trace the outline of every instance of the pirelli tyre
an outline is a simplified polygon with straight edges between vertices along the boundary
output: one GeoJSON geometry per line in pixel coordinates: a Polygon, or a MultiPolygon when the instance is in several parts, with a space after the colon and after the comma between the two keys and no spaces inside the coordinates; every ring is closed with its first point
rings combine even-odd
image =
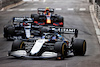
{"type": "Polygon", "coordinates": [[[58,22],[62,22],[63,24],[63,25],[59,25],[62,27],[64,26],[64,23],[63,23],[64,19],[63,17],[59,16],[58,18],[58,22]]]}
{"type": "Polygon", "coordinates": [[[81,39],[75,39],[72,45],[73,47],[73,52],[75,56],[84,56],[86,52],[86,41],[81,39]]]}
{"type": "Polygon", "coordinates": [[[24,50],[25,50],[25,45],[23,41],[21,40],[15,40],[12,45],[11,51],[24,50]]]}
{"type": "Polygon", "coordinates": [[[8,40],[11,38],[9,37],[13,37],[15,34],[15,28],[12,26],[8,26],[4,27],[4,37],[8,40]]]}
{"type": "Polygon", "coordinates": [[[48,29],[44,28],[41,28],[40,30],[42,35],[44,32],[48,32],[48,29]]]}
{"type": "Polygon", "coordinates": [[[59,22],[63,22],[64,20],[64,18],[60,16],[59,15],[58,20],[59,22]]]}
{"type": "Polygon", "coordinates": [[[4,27],[4,38],[7,38],[8,33],[7,32],[7,27],[8,26],[4,27]]]}
{"type": "Polygon", "coordinates": [[[39,20],[39,15],[37,14],[31,14],[31,18],[34,18],[34,22],[35,21],[39,20]]]}
{"type": "Polygon", "coordinates": [[[67,55],[66,48],[66,44],[62,42],[56,42],[54,46],[55,51],[59,54],[58,55],[57,59],[59,60],[63,60],[66,56],[67,55]]]}

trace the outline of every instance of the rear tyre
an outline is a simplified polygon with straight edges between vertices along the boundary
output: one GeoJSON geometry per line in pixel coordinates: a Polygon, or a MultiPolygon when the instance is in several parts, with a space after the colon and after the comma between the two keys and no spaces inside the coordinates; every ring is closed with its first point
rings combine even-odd
{"type": "Polygon", "coordinates": [[[13,37],[15,34],[15,28],[11,26],[8,26],[4,27],[4,37],[8,40],[10,40],[12,36],[13,37]]]}
{"type": "Polygon", "coordinates": [[[7,36],[7,27],[5,27],[4,30],[4,38],[7,38],[8,34],[7,36]]]}
{"type": "Polygon", "coordinates": [[[62,22],[63,24],[63,25],[60,25],[60,27],[64,27],[62,26],[64,25],[63,20],[64,22],[64,18],[59,16],[58,18],[58,22],[62,22]]]}
{"type": "Polygon", "coordinates": [[[58,54],[57,60],[58,59],[59,60],[63,60],[66,56],[67,55],[66,48],[66,44],[61,42],[56,42],[54,46],[55,50],[58,54]]]}
{"type": "Polygon", "coordinates": [[[59,16],[58,19],[59,22],[63,22],[64,18],[59,16]]]}
{"type": "Polygon", "coordinates": [[[39,15],[35,14],[31,14],[31,18],[34,18],[34,21],[38,21],[39,19],[39,15]]]}
{"type": "Polygon", "coordinates": [[[7,28],[9,36],[10,35],[14,35],[15,34],[14,31],[15,33],[15,28],[11,26],[12,27],[9,27],[7,28]]]}
{"type": "Polygon", "coordinates": [[[41,28],[41,33],[44,34],[42,33],[49,31],[45,28],[41,28]]]}
{"type": "Polygon", "coordinates": [[[25,45],[23,41],[21,40],[15,40],[12,45],[12,47],[11,51],[24,50],[25,50],[25,45]]]}
{"type": "Polygon", "coordinates": [[[78,39],[74,40],[74,41],[72,45],[73,47],[73,52],[75,56],[84,56],[86,52],[86,41],[81,39],[78,39]]]}

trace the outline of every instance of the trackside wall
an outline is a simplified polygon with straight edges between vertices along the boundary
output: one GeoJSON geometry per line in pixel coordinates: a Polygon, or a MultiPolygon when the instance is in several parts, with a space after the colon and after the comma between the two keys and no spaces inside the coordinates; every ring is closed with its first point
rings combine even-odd
{"type": "Polygon", "coordinates": [[[0,9],[9,5],[17,3],[23,0],[0,0],[0,9]]]}
{"type": "Polygon", "coordinates": [[[0,10],[2,7],[2,2],[0,0],[0,10]]]}
{"type": "Polygon", "coordinates": [[[96,1],[94,4],[94,9],[97,17],[100,23],[100,3],[99,5],[96,1]]]}

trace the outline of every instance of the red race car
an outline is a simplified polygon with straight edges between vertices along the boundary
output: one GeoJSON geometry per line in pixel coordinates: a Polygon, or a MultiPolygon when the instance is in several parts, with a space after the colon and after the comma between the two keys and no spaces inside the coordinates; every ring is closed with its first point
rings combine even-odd
{"type": "Polygon", "coordinates": [[[34,20],[34,24],[35,23],[39,25],[48,26],[58,26],[63,27],[64,23],[63,24],[64,18],[59,15],[55,14],[54,13],[54,9],[52,8],[38,8],[38,14],[31,14],[31,18],[35,19],[34,20]]]}

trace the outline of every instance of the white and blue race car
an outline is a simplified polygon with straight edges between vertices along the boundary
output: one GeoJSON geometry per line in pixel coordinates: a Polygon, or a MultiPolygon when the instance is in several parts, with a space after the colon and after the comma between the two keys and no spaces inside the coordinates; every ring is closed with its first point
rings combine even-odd
{"type": "Polygon", "coordinates": [[[11,21],[6,25],[5,24],[4,31],[4,37],[8,40],[21,38],[22,39],[26,39],[32,37],[34,36],[32,35],[36,35],[39,36],[37,35],[41,36],[41,31],[42,33],[41,29],[42,31],[42,27],[37,25],[38,24],[33,23],[33,20],[35,20],[29,17],[13,17],[13,20],[11,21]]]}
{"type": "Polygon", "coordinates": [[[77,29],[69,28],[57,28],[51,27],[49,31],[44,33],[43,34],[40,38],[35,37],[30,39],[31,38],[27,39],[15,40],[12,45],[11,51],[9,51],[8,55],[11,56],[19,58],[50,58],[63,59],[71,53],[73,53],[75,56],[78,55],[84,56],[86,52],[86,41],[81,39],[73,39],[76,38],[78,35],[78,31],[77,29]],[[66,37],[62,36],[61,35],[63,34],[74,34],[74,37],[70,38],[72,39],[70,40],[66,38],[66,41],[64,38],[66,37]]]}

